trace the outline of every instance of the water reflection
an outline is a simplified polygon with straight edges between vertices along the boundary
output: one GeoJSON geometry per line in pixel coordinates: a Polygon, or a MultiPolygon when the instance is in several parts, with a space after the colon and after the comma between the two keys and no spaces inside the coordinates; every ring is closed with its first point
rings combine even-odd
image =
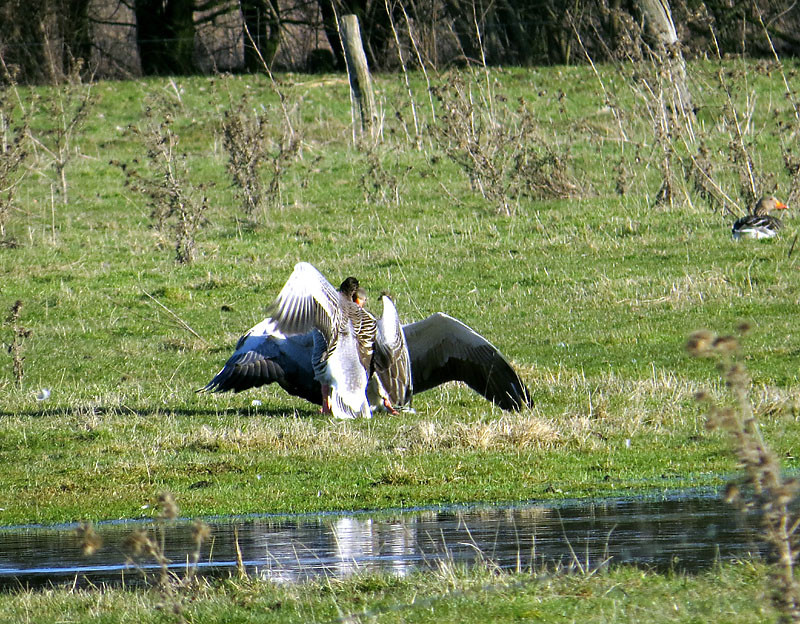
{"type": "MultiPolygon", "coordinates": [[[[607,563],[630,563],[692,572],[711,566],[715,561],[747,556],[764,549],[753,541],[755,519],[738,513],[710,494],[700,495],[671,495],[657,500],[627,498],[507,507],[464,508],[393,513],[234,518],[209,520],[213,536],[202,549],[198,571],[205,574],[228,574],[237,568],[237,544],[247,571],[278,582],[296,582],[322,575],[342,577],[361,571],[385,571],[399,575],[448,563],[471,564],[480,561],[506,569],[524,570],[552,564],[592,568],[607,563]]],[[[127,562],[121,543],[133,531],[144,526],[140,523],[108,523],[96,527],[104,542],[103,548],[92,557],[83,557],[73,527],[0,529],[0,588],[62,582],[129,583],[140,581],[143,573],[157,569],[153,561],[127,562]]],[[[178,522],[164,528],[164,549],[174,571],[182,573],[194,549],[189,522],[178,522]]]]}

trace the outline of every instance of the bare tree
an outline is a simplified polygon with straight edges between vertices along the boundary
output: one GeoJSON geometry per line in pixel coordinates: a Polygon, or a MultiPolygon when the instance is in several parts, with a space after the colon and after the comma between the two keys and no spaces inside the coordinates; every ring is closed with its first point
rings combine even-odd
{"type": "Polygon", "coordinates": [[[277,0],[240,0],[244,32],[244,64],[247,71],[256,71],[263,70],[265,65],[270,66],[280,46],[282,29],[281,18],[281,11],[277,0]]]}
{"type": "Polygon", "coordinates": [[[137,27],[136,36],[142,71],[145,75],[179,73],[190,73],[194,70],[193,60],[195,27],[193,14],[195,9],[194,0],[135,0],[134,5],[137,27]]]}
{"type": "Polygon", "coordinates": [[[647,31],[653,42],[653,47],[655,55],[674,86],[675,92],[674,104],[683,114],[691,114],[692,108],[692,102],[687,83],[687,78],[684,58],[681,49],[681,45],[673,22],[668,0],[637,0],[639,8],[644,18],[647,31]]]}

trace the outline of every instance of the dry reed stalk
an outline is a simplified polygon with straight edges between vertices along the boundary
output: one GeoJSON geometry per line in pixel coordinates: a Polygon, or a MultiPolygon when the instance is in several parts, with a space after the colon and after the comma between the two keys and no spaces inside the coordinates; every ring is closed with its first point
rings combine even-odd
{"type": "Polygon", "coordinates": [[[11,328],[13,333],[11,343],[6,347],[12,358],[14,378],[17,387],[22,387],[24,375],[24,360],[23,349],[24,341],[31,336],[32,331],[23,327],[20,323],[21,310],[23,305],[21,300],[17,300],[12,306],[6,322],[11,328]]]}
{"type": "MultiPolygon", "coordinates": [[[[756,511],[760,516],[762,537],[771,548],[773,559],[771,563],[771,599],[779,614],[779,622],[800,622],[800,587],[794,573],[798,552],[797,531],[800,519],[791,508],[800,487],[796,479],[783,477],[780,461],[764,440],[749,397],[751,381],[746,369],[738,359],[740,345],[738,337],[729,335],[719,336],[704,329],[693,333],[688,339],[687,349],[692,356],[715,359],[731,399],[728,405],[715,405],[707,392],[698,392],[697,399],[708,406],[707,427],[711,430],[720,430],[728,434],[744,475],[726,486],[726,501],[756,511]]],[[[749,327],[742,325],[739,332],[745,333],[749,327]]]]}

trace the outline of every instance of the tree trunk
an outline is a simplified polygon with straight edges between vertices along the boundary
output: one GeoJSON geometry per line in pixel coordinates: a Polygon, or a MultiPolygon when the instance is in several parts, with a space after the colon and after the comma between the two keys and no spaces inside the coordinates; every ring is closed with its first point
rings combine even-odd
{"type": "Polygon", "coordinates": [[[167,0],[166,11],[167,28],[170,41],[168,43],[168,56],[171,67],[169,73],[186,74],[194,72],[194,64],[193,60],[195,27],[194,22],[194,0],[167,0]]]}
{"type": "Polygon", "coordinates": [[[465,59],[469,61],[480,60],[480,52],[475,43],[476,32],[471,13],[468,9],[468,5],[458,0],[445,0],[445,6],[447,14],[454,20],[454,31],[460,47],[465,59]]]}
{"type": "Polygon", "coordinates": [[[0,53],[8,67],[15,67],[18,71],[15,79],[21,82],[36,83],[46,81],[53,82],[52,67],[48,61],[47,48],[48,44],[45,25],[49,8],[47,0],[8,0],[0,3],[0,53]]]}
{"type": "Polygon", "coordinates": [[[520,65],[529,65],[533,64],[534,47],[530,39],[530,28],[525,26],[527,20],[525,12],[528,7],[527,2],[509,2],[509,0],[501,0],[497,6],[500,21],[504,24],[504,29],[508,43],[507,58],[514,58],[520,65]]]}
{"type": "Polygon", "coordinates": [[[70,75],[78,63],[83,62],[83,67],[87,68],[91,57],[92,49],[92,41],[89,17],[89,0],[64,0],[61,12],[61,31],[63,39],[63,70],[70,75]]]}
{"type": "Polygon", "coordinates": [[[263,70],[265,65],[270,66],[277,52],[281,37],[281,26],[279,8],[276,0],[240,0],[240,4],[245,28],[244,37],[244,61],[246,70],[252,72],[263,70]]]}
{"type": "Polygon", "coordinates": [[[134,8],[137,22],[137,30],[136,34],[142,71],[146,75],[173,74],[182,74],[191,73],[194,69],[192,58],[194,50],[194,22],[193,15],[194,5],[193,0],[135,0],[134,8]]]}
{"type": "Polygon", "coordinates": [[[341,68],[345,66],[344,54],[339,36],[337,24],[336,13],[332,0],[318,0],[318,4],[321,12],[323,26],[326,37],[334,55],[337,67],[341,68]]]}
{"type": "Polygon", "coordinates": [[[676,98],[675,107],[685,114],[693,115],[691,95],[687,83],[687,78],[684,59],[681,50],[681,45],[671,15],[670,9],[667,0],[638,0],[640,10],[644,19],[647,31],[653,41],[653,47],[663,68],[667,71],[675,90],[676,98]]]}

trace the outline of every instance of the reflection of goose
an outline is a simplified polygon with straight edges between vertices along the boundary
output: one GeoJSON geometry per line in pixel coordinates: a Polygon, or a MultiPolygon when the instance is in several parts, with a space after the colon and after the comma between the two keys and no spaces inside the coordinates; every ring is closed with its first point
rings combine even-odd
{"type": "Polygon", "coordinates": [[[296,266],[271,308],[271,315],[277,329],[288,334],[305,334],[311,331],[313,342],[312,362],[314,377],[321,385],[321,399],[324,413],[330,413],[339,418],[353,418],[358,415],[368,417],[372,415],[365,395],[377,328],[375,318],[356,302],[359,289],[359,281],[349,276],[337,291],[310,263],[300,262],[296,266]]]}
{"type": "Polygon", "coordinates": [[[334,558],[337,576],[344,577],[362,570],[374,569],[373,559],[378,555],[373,523],[373,519],[369,518],[362,520],[350,517],[341,517],[332,524],[332,536],[334,543],[334,558]]]}
{"type": "MultiPolygon", "coordinates": [[[[450,381],[461,381],[503,409],[518,410],[531,405],[531,398],[528,390],[505,357],[485,338],[460,321],[443,313],[436,313],[423,320],[402,326],[402,332],[406,341],[412,378],[411,393],[416,394],[450,381]]],[[[202,390],[208,392],[240,391],[276,382],[289,393],[318,404],[322,401],[320,383],[314,379],[312,362],[313,340],[312,333],[288,336],[280,332],[272,319],[265,319],[247,332],[239,341],[233,354],[219,372],[202,390]]],[[[403,400],[388,393],[395,406],[408,405],[410,395],[403,400]]],[[[380,394],[371,385],[370,399],[373,405],[380,394]]],[[[384,317],[388,314],[384,299],[384,317]]]]}
{"type": "Polygon", "coordinates": [[[732,235],[735,240],[741,237],[761,239],[774,237],[784,224],[779,219],[769,214],[775,210],[784,210],[788,206],[774,197],[762,197],[756,204],[752,213],[736,220],[732,228],[732,235]]]}

